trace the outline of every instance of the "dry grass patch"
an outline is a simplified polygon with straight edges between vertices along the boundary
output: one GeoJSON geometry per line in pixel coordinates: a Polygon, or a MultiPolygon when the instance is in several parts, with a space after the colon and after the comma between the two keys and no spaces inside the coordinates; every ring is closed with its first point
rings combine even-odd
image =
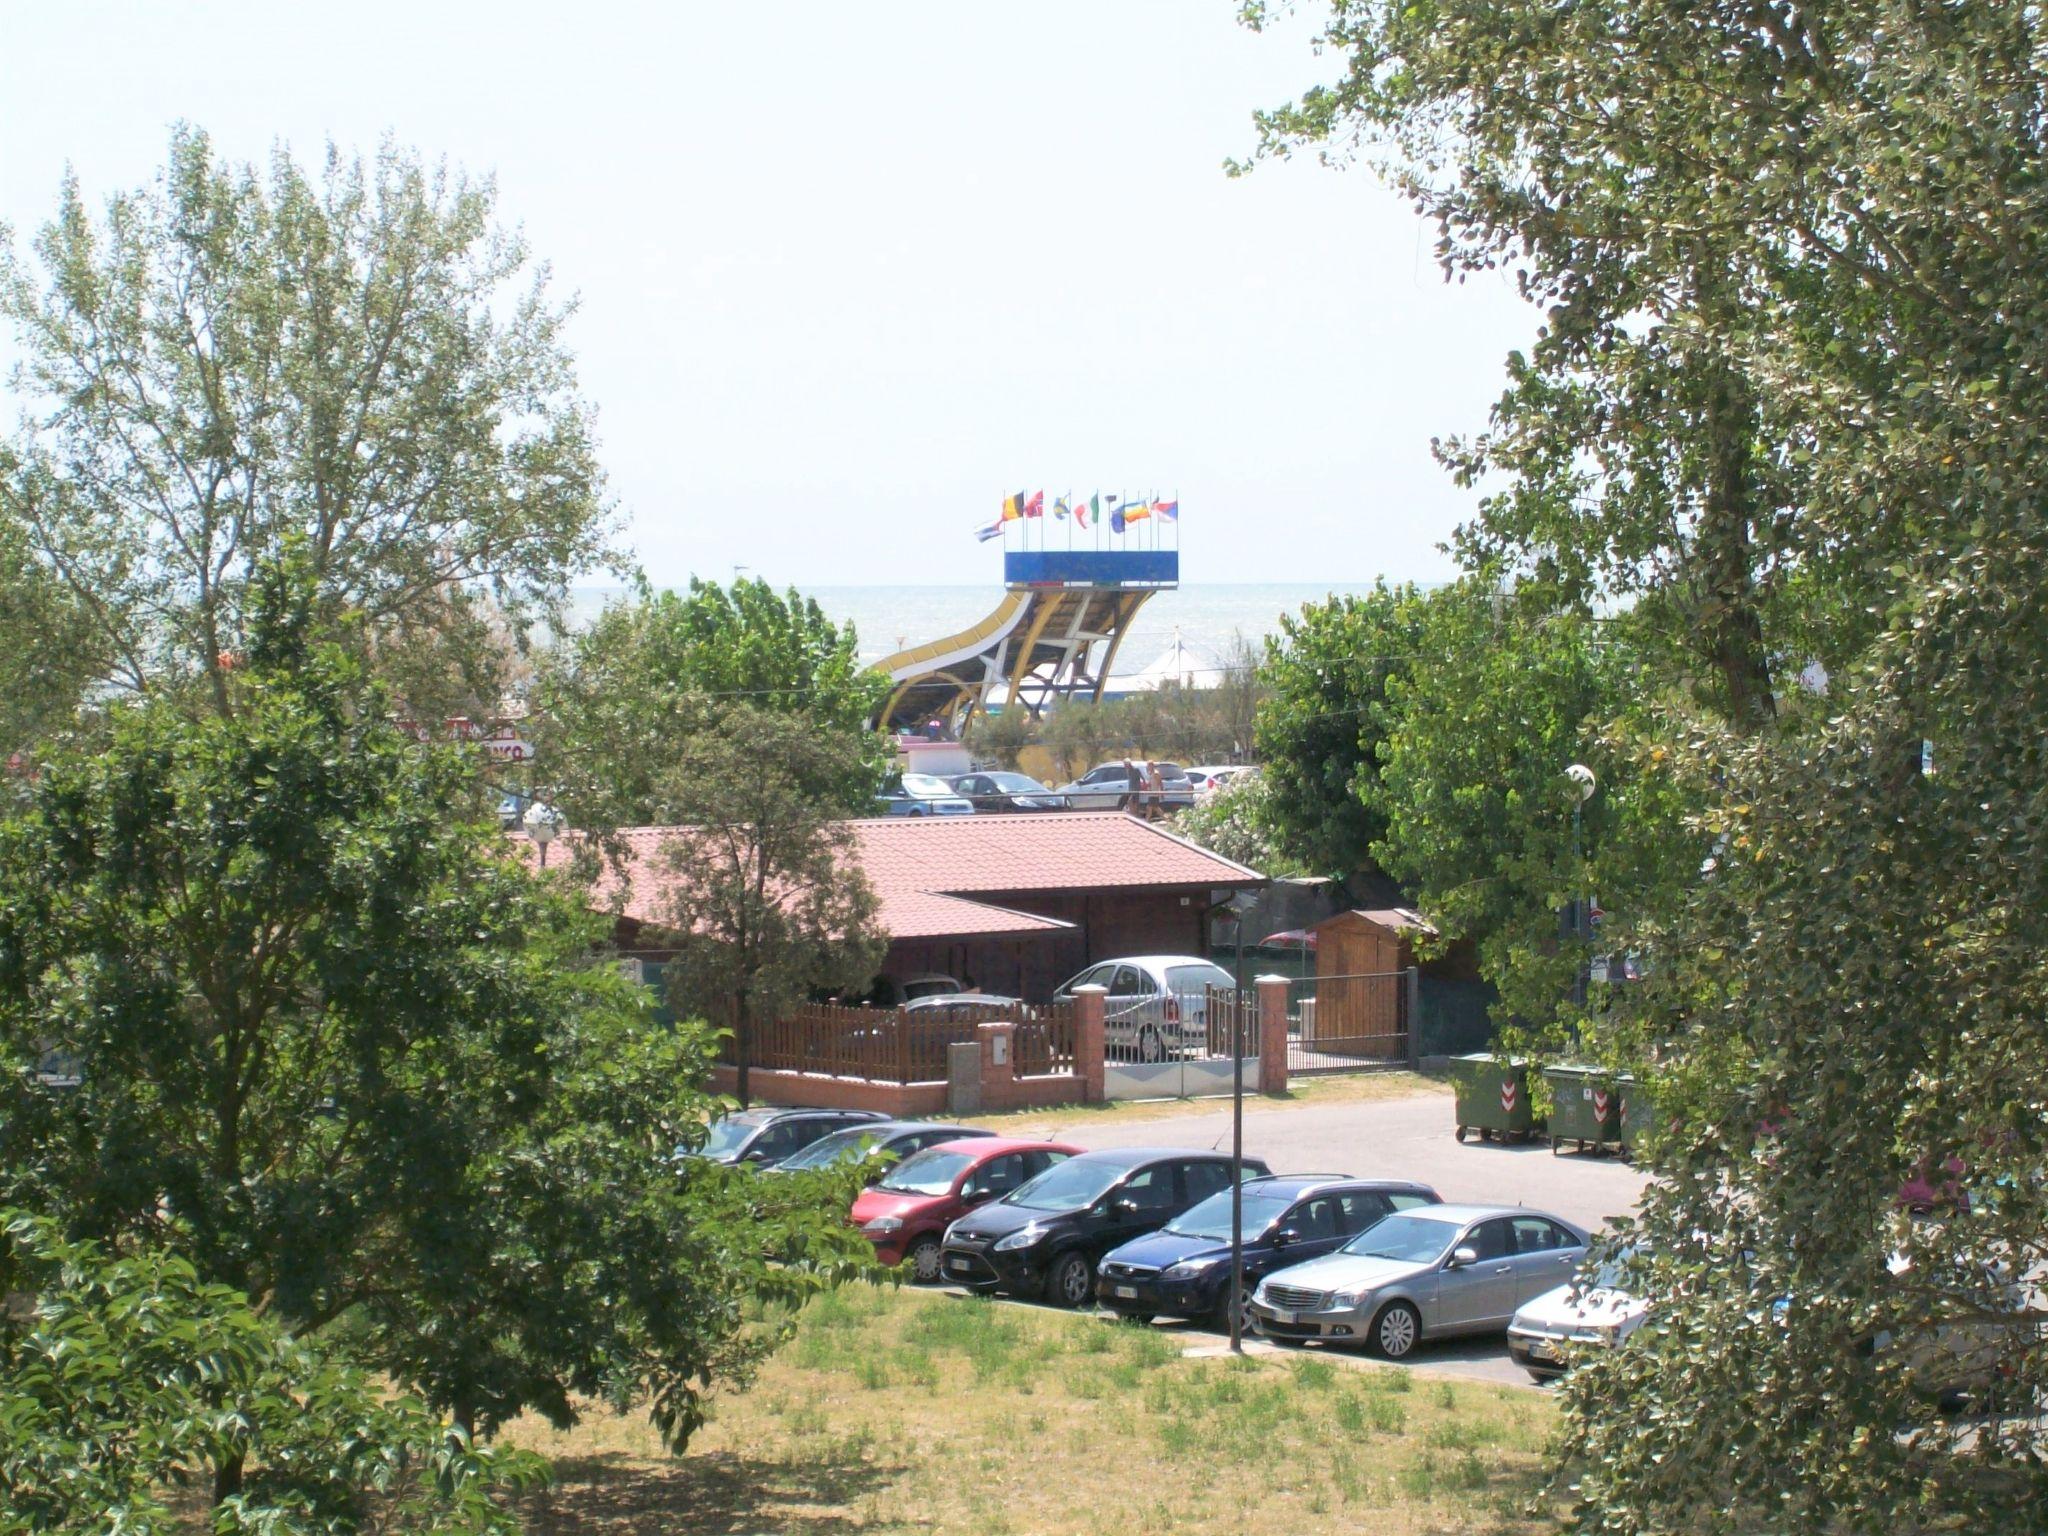
{"type": "Polygon", "coordinates": [[[1422,1383],[1401,1370],[1344,1370],[1315,1355],[1187,1360],[1173,1333],[942,1295],[856,1287],[813,1303],[798,1335],[749,1392],[725,1397],[685,1458],[666,1457],[644,1421],[600,1417],[567,1436],[524,1422],[510,1436],[554,1458],[559,1482],[526,1510],[531,1532],[649,1536],[661,1533],[839,1533],[977,1532],[995,1536],[1159,1530],[1182,1536],[1297,1536],[1304,1530],[1358,1528],[1380,1533],[1531,1532],[1548,1528],[1520,1514],[1535,1486],[1553,1409],[1528,1394],[1482,1384],[1422,1383]]]}
{"type": "MultiPolygon", "coordinates": [[[[1449,1096],[1454,1090],[1447,1080],[1402,1069],[1295,1079],[1286,1094],[1246,1096],[1248,1116],[1298,1105],[1381,1101],[1425,1095],[1449,1096]]],[[[972,1119],[1014,1136],[1079,1124],[1149,1121],[1217,1109],[1229,1105],[1228,1094],[1187,1099],[1127,1101],[975,1114],[972,1119]]]]}

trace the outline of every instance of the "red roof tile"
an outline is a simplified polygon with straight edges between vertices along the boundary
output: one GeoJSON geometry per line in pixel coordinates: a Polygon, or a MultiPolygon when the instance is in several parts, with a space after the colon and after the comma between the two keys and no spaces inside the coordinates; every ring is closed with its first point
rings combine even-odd
{"type": "MultiPolygon", "coordinates": [[[[1244,886],[1265,883],[1258,873],[1121,812],[870,819],[849,823],[859,861],[879,899],[881,925],[895,939],[1046,932],[1072,925],[963,898],[978,892],[1019,894],[1116,889],[1244,886]]],[[[623,893],[613,877],[598,882],[592,904],[656,926],[668,919],[664,893],[676,876],[662,850],[682,828],[626,828],[617,835],[627,853],[632,886],[623,893]]]]}

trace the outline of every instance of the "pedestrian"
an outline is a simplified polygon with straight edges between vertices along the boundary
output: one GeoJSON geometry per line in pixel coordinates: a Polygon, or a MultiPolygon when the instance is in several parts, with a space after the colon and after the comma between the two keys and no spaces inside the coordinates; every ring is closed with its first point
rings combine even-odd
{"type": "Polygon", "coordinates": [[[1145,765],[1146,820],[1155,820],[1163,809],[1164,777],[1156,761],[1148,759],[1145,765]]]}
{"type": "Polygon", "coordinates": [[[1126,757],[1122,760],[1123,781],[1125,792],[1120,802],[1119,808],[1128,814],[1134,811],[1141,803],[1139,792],[1142,787],[1138,772],[1130,758],[1126,757]]]}

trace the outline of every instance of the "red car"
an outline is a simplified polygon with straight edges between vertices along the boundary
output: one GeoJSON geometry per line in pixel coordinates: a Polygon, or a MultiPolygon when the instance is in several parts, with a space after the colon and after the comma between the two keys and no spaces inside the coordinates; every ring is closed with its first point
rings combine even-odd
{"type": "Polygon", "coordinates": [[[978,1137],[935,1144],[903,1160],[857,1198],[850,1218],[874,1243],[880,1263],[892,1266],[909,1263],[915,1281],[929,1283],[939,1279],[941,1242],[946,1228],[969,1210],[1012,1191],[1047,1168],[1082,1150],[1065,1144],[994,1137],[978,1137]]]}

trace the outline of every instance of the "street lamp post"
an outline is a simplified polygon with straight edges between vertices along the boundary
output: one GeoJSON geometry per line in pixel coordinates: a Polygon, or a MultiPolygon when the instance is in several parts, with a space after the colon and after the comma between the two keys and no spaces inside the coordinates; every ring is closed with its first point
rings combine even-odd
{"type": "Polygon", "coordinates": [[[1229,1347],[1234,1354],[1242,1354],[1243,1272],[1242,1191],[1243,1177],[1243,1135],[1244,993],[1242,932],[1244,916],[1242,892],[1223,908],[1233,925],[1234,977],[1232,1016],[1233,1087],[1232,1092],[1232,1177],[1231,1274],[1229,1288],[1229,1347]]]}

